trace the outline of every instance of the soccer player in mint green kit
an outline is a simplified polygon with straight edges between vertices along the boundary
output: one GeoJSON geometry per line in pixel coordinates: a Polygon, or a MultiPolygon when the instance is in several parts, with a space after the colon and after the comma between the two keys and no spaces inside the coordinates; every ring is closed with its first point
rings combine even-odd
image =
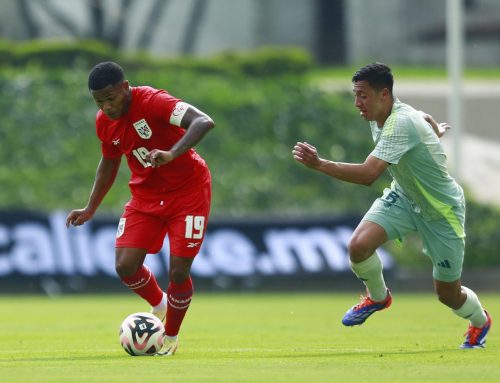
{"type": "Polygon", "coordinates": [[[470,321],[465,340],[461,348],[483,348],[492,322],[490,315],[483,308],[476,294],[470,289],[460,284],[465,242],[464,238],[465,202],[462,189],[448,173],[445,154],[439,139],[449,127],[446,123],[437,124],[432,117],[401,102],[393,94],[393,76],[389,67],[381,63],[372,63],[358,70],[352,78],[355,104],[363,118],[369,122],[376,147],[362,164],[335,162],[320,158],[315,147],[305,142],[298,142],[293,149],[294,159],[308,167],[340,180],[369,186],[387,169],[393,179],[391,186],[375,201],[354,232],[349,245],[351,267],[354,273],[366,286],[367,296],[361,298],[361,302],[349,309],[341,322],[347,326],[360,325],[373,313],[389,307],[392,302],[392,295],[385,285],[381,260],[376,250],[388,240],[399,239],[412,232],[418,232],[422,239],[425,254],[429,256],[433,265],[434,288],[440,302],[451,308],[456,315],[470,321]]]}

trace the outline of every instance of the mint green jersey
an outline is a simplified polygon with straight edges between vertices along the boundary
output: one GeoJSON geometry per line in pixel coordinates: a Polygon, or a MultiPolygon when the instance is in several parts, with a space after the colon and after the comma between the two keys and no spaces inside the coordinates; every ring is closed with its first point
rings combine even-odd
{"type": "Polygon", "coordinates": [[[445,218],[455,227],[452,209],[463,205],[464,198],[462,189],[454,179],[449,175],[446,162],[446,155],[438,137],[430,125],[425,120],[422,113],[396,99],[390,115],[381,130],[375,121],[370,122],[375,147],[371,155],[390,164],[388,170],[393,179],[391,187],[398,193],[402,194],[408,199],[413,210],[427,220],[445,218]]]}

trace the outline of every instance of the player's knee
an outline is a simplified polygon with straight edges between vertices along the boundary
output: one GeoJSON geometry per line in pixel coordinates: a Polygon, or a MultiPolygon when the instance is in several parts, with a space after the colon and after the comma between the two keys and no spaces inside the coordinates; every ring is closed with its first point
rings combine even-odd
{"type": "Polygon", "coordinates": [[[356,262],[360,262],[370,256],[373,252],[373,250],[369,249],[366,243],[358,236],[354,235],[351,239],[348,246],[348,250],[351,261],[356,262]]]}
{"type": "Polygon", "coordinates": [[[134,275],[137,271],[137,265],[128,263],[126,262],[117,261],[115,264],[115,270],[119,277],[125,277],[134,275]]]}
{"type": "Polygon", "coordinates": [[[443,293],[437,292],[437,296],[439,301],[443,304],[447,306],[450,306],[451,298],[450,300],[450,295],[446,293],[443,293]]]}
{"type": "Polygon", "coordinates": [[[460,294],[454,291],[448,290],[439,290],[439,288],[436,292],[437,294],[438,300],[443,304],[453,309],[459,308],[461,304],[460,299],[460,294]]]}

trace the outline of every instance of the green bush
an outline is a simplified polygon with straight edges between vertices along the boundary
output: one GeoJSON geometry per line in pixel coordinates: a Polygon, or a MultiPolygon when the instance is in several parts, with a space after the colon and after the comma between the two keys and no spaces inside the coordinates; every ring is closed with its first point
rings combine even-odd
{"type": "MultiPolygon", "coordinates": [[[[378,194],[377,190],[332,181],[325,176],[311,172],[292,160],[291,151],[296,140],[303,139],[316,144],[324,155],[347,161],[362,161],[371,148],[369,134],[358,134],[368,128],[356,117],[350,98],[328,95],[308,86],[300,77],[246,80],[240,77],[214,76],[200,76],[189,72],[175,73],[166,70],[155,72],[148,71],[128,72],[132,84],[148,84],[163,88],[206,111],[214,118],[218,127],[201,143],[198,150],[207,160],[213,172],[214,184],[214,211],[216,215],[325,213],[325,209],[339,212],[358,211],[368,207],[368,202],[353,205],[352,201],[364,201],[378,194]]],[[[99,148],[93,125],[96,108],[86,89],[87,71],[81,69],[50,71],[43,71],[31,66],[29,74],[23,70],[5,70],[0,73],[0,91],[11,96],[0,99],[0,108],[3,112],[2,141],[6,149],[1,153],[0,180],[3,186],[0,190],[0,206],[40,209],[69,208],[85,203],[99,157],[99,148]]],[[[118,212],[129,194],[126,185],[127,171],[123,165],[123,177],[104,202],[104,208],[118,212]]]]}
{"type": "Polygon", "coordinates": [[[38,65],[51,68],[90,67],[99,61],[115,60],[133,70],[137,69],[180,71],[195,72],[199,74],[221,74],[253,76],[269,76],[297,74],[303,74],[312,68],[314,64],[311,56],[305,51],[298,48],[266,47],[250,52],[244,52],[228,51],[209,58],[200,58],[192,56],[186,56],[171,58],[155,58],[143,53],[125,55],[120,53],[110,46],[100,41],[90,40],[71,41],[51,40],[42,41],[36,40],[15,44],[5,40],[0,40],[0,63],[4,66],[13,66],[38,65]]]}
{"type": "Polygon", "coordinates": [[[37,64],[41,66],[55,68],[53,67],[68,68],[77,65],[88,66],[100,61],[108,60],[117,56],[116,51],[106,44],[92,40],[83,40],[76,43],[68,41],[51,40],[47,41],[33,40],[16,45],[12,52],[13,54],[11,59],[15,65],[21,66],[37,64]]]}
{"type": "Polygon", "coordinates": [[[11,42],[4,40],[0,39],[0,65],[12,65],[14,62],[14,46],[11,42]]]}
{"type": "Polygon", "coordinates": [[[215,62],[220,65],[226,65],[245,75],[254,76],[274,76],[282,74],[304,74],[313,67],[313,62],[311,56],[303,50],[296,48],[264,47],[256,51],[243,53],[229,52],[216,56],[215,62]]]}
{"type": "MultiPolygon", "coordinates": [[[[307,81],[305,76],[281,73],[277,76],[245,76],[231,63],[223,71],[209,70],[202,73],[146,60],[141,68],[135,60],[124,60],[124,66],[132,85],[147,84],[164,89],[207,112],[214,118],[217,127],[196,147],[211,167],[213,178],[213,216],[246,216],[255,215],[294,216],[362,214],[388,183],[385,177],[371,187],[348,184],[311,171],[292,160],[291,150],[296,141],[304,140],[316,145],[322,156],[345,162],[362,162],[373,146],[368,126],[358,115],[352,105],[352,95],[324,93],[307,81]]],[[[0,92],[7,97],[0,98],[0,110],[2,114],[0,164],[0,209],[30,209],[39,210],[68,209],[85,206],[91,188],[100,154],[99,142],[95,136],[94,121],[96,107],[86,89],[87,76],[90,65],[48,69],[33,64],[23,67],[0,69],[0,92]]],[[[466,266],[500,266],[499,232],[496,225],[500,220],[500,212],[468,200],[466,266]]],[[[129,195],[127,184],[129,173],[124,163],[113,188],[104,201],[99,212],[119,214],[129,195]]],[[[408,237],[405,248],[393,251],[402,265],[428,265],[424,257],[411,255],[420,253],[419,241],[408,237]]]]}
{"type": "Polygon", "coordinates": [[[466,250],[465,265],[470,265],[483,267],[487,267],[491,265],[495,265],[500,266],[500,232],[499,228],[500,216],[500,210],[496,208],[478,203],[470,198],[467,205],[466,232],[466,250]]]}

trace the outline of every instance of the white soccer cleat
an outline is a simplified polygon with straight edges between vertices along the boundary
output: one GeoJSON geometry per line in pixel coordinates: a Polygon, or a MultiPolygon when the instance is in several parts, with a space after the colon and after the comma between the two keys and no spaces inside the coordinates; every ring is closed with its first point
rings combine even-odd
{"type": "Polygon", "coordinates": [[[165,338],[164,344],[162,348],[156,355],[161,356],[170,356],[174,355],[178,347],[178,339],[170,340],[167,338],[165,338]]]}

